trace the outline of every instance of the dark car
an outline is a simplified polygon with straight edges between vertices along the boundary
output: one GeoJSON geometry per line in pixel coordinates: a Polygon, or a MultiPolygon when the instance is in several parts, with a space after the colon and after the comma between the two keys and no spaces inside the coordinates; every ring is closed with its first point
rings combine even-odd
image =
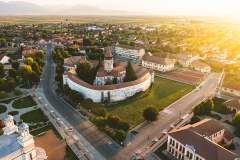
{"type": "Polygon", "coordinates": [[[138,130],[132,130],[131,133],[138,134],[139,133],[138,130]]]}

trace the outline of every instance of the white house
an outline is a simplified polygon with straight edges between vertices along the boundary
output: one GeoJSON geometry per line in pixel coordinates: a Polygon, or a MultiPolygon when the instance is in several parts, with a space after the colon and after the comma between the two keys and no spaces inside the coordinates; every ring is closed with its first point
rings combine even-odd
{"type": "Polygon", "coordinates": [[[189,67],[189,65],[190,65],[193,60],[194,62],[194,58],[192,57],[190,57],[186,55],[180,53],[176,55],[176,57],[178,61],[179,64],[185,67],[189,67]]]}
{"type": "Polygon", "coordinates": [[[150,55],[152,54],[150,53],[146,53],[143,57],[142,62],[142,66],[148,68],[152,68],[150,69],[157,70],[163,72],[167,72],[173,70],[174,68],[174,62],[169,58],[164,58],[150,55]]]}
{"type": "Polygon", "coordinates": [[[4,64],[5,64],[9,63],[9,59],[11,59],[7,56],[4,56],[1,60],[0,62],[4,64]]]}
{"type": "Polygon", "coordinates": [[[211,67],[209,66],[205,63],[201,62],[197,60],[193,60],[195,61],[191,62],[191,67],[192,67],[196,70],[203,73],[210,73],[211,71],[211,67]]]}
{"type": "Polygon", "coordinates": [[[116,45],[115,48],[115,54],[125,57],[129,58],[133,58],[139,60],[141,60],[143,55],[145,54],[145,50],[144,48],[136,47],[125,45],[116,45]]]}
{"type": "Polygon", "coordinates": [[[231,94],[236,96],[240,96],[240,82],[238,83],[227,81],[223,83],[222,87],[222,91],[226,93],[231,94]]]}

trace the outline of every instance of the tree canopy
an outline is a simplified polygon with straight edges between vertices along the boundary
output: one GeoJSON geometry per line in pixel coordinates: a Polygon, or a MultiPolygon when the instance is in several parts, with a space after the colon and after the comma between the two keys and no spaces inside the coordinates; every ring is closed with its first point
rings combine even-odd
{"type": "Polygon", "coordinates": [[[144,119],[148,121],[148,122],[152,122],[157,120],[159,112],[158,111],[157,107],[153,105],[152,105],[148,106],[148,107],[144,109],[143,114],[144,119]]]}
{"type": "Polygon", "coordinates": [[[126,76],[124,78],[124,82],[128,82],[136,80],[137,78],[136,74],[133,68],[130,59],[126,68],[126,76]]]}

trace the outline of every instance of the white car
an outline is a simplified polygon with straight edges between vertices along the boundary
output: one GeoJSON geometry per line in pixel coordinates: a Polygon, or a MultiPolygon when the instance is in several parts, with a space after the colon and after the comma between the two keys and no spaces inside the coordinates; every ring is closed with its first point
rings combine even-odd
{"type": "Polygon", "coordinates": [[[70,132],[73,132],[73,128],[71,126],[69,129],[70,132]]]}

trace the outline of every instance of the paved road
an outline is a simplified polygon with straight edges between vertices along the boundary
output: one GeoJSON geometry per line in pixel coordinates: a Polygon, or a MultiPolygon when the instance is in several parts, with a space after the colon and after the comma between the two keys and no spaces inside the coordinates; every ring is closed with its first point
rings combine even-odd
{"type": "MultiPolygon", "coordinates": [[[[54,70],[53,65],[54,65],[51,59],[51,53],[50,51],[51,47],[49,43],[47,50],[46,58],[47,60],[45,71],[41,79],[43,79],[41,84],[39,86],[40,90],[43,89],[44,94],[51,106],[55,108],[62,117],[67,117],[67,121],[87,140],[90,145],[86,146],[87,149],[93,154],[96,159],[112,159],[113,156],[117,155],[117,154],[119,150],[112,144],[108,144],[109,140],[109,139],[100,132],[88,121],[83,117],[78,114],[75,110],[70,107],[62,100],[56,95],[54,93],[52,90],[53,78],[54,78],[53,71],[54,70]]],[[[123,156],[118,155],[116,159],[126,159],[126,158],[123,154],[123,156]]]]}
{"type": "Polygon", "coordinates": [[[148,125],[139,130],[140,134],[133,139],[132,143],[123,149],[119,150],[113,145],[108,145],[109,140],[90,123],[80,116],[76,112],[57,96],[53,93],[52,89],[53,75],[53,64],[51,60],[50,50],[51,48],[50,43],[47,49],[49,53],[46,55],[47,61],[47,65],[46,70],[48,71],[43,73],[43,83],[39,87],[43,87],[43,92],[51,105],[64,117],[68,117],[67,120],[90,144],[87,149],[98,159],[129,159],[134,156],[137,151],[145,149],[143,148],[148,144],[147,139],[148,135],[147,131],[149,131],[150,140],[153,139],[166,129],[167,129],[176,122],[180,116],[180,110],[182,115],[186,114],[194,106],[201,101],[209,96],[213,96],[215,94],[215,90],[220,74],[216,73],[212,73],[204,82],[200,89],[194,91],[170,106],[159,114],[158,121],[148,125]]]}

